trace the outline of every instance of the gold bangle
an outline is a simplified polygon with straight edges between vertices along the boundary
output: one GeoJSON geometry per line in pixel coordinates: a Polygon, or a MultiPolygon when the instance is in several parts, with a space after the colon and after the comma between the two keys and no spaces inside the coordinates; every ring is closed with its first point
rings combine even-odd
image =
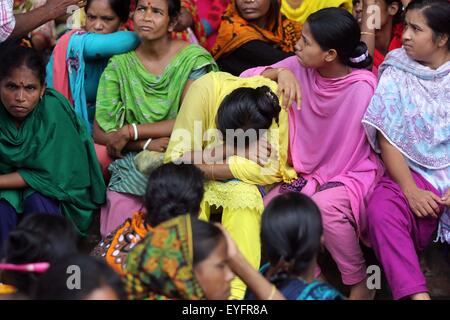
{"type": "Polygon", "coordinates": [[[362,32],[359,34],[364,35],[371,35],[375,36],[375,32],[362,32]]]}
{"type": "Polygon", "coordinates": [[[272,285],[272,289],[270,294],[269,297],[265,300],[272,300],[276,292],[276,286],[274,285],[272,285]]]}

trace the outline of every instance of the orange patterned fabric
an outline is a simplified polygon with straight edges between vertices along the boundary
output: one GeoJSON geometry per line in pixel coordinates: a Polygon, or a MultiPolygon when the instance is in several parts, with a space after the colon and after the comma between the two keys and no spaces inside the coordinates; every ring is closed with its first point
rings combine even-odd
{"type": "MultiPolygon", "coordinates": [[[[212,54],[216,60],[222,56],[232,52],[242,45],[251,41],[258,40],[279,45],[284,52],[294,52],[294,46],[301,36],[301,31],[302,25],[297,22],[288,19],[280,13],[276,16],[272,13],[276,11],[272,8],[268,9],[270,14],[268,18],[267,28],[264,29],[242,18],[239,14],[234,0],[233,0],[228,7],[223,17],[216,43],[212,49],[212,54]]],[[[280,0],[277,2],[280,4],[280,0]]]]}
{"type": "Polygon", "coordinates": [[[124,271],[123,270],[129,251],[153,229],[149,226],[146,226],[145,221],[145,214],[140,212],[136,212],[131,219],[128,219],[114,231],[109,234],[93,251],[91,255],[99,257],[106,260],[107,263],[117,272],[123,276],[124,271]]]}

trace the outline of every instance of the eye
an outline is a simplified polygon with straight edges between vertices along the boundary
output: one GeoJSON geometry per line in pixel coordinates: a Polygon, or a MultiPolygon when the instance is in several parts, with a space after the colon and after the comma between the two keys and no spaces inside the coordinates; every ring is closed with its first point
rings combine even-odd
{"type": "Polygon", "coordinates": [[[32,92],[36,90],[37,88],[35,86],[31,85],[30,86],[26,86],[25,89],[30,92],[32,92]]]}
{"type": "Polygon", "coordinates": [[[146,8],[141,6],[137,7],[136,11],[138,11],[142,13],[146,11],[146,8]]]}
{"type": "Polygon", "coordinates": [[[16,85],[12,84],[7,84],[6,87],[8,89],[13,90],[18,88],[16,85]]]}

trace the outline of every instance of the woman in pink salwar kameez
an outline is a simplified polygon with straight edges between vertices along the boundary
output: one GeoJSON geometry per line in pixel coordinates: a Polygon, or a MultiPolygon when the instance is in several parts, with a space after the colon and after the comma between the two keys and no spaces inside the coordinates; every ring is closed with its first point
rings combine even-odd
{"type": "Polygon", "coordinates": [[[311,15],[304,26],[301,39],[296,46],[296,55],[271,66],[252,69],[245,72],[240,76],[262,75],[277,81],[284,96],[283,104],[290,107],[293,100],[297,100],[289,111],[290,151],[290,160],[300,177],[292,184],[281,184],[274,188],[265,198],[266,205],[275,195],[288,191],[302,192],[312,197],[321,210],[324,230],[324,243],[340,270],[344,284],[351,286],[350,299],[372,299],[375,292],[368,289],[366,285],[366,265],[359,243],[366,230],[365,203],[383,169],[381,163],[367,141],[361,121],[376,87],[376,78],[369,71],[361,69],[372,63],[365,44],[359,41],[360,30],[357,22],[346,10],[337,8],[329,8],[317,12],[311,15]]]}

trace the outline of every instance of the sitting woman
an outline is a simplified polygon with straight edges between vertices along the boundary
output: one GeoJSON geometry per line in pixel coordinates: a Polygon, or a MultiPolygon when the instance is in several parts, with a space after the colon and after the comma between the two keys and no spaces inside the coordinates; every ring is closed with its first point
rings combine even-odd
{"type": "Polygon", "coordinates": [[[273,64],[294,54],[294,45],[300,37],[301,25],[284,17],[280,12],[280,4],[281,0],[256,0],[252,1],[244,0],[232,0],[223,17],[219,30],[216,43],[211,51],[221,70],[237,76],[242,72],[250,68],[264,65],[273,64]]]}
{"type": "MultiPolygon", "coordinates": [[[[105,159],[108,155],[115,160],[110,166],[111,178],[107,193],[107,204],[101,209],[101,235],[105,236],[115,229],[134,213],[142,208],[142,196],[144,196],[147,179],[135,166],[135,156],[137,151],[148,150],[163,153],[166,149],[173,125],[182,100],[188,88],[195,79],[217,68],[211,55],[204,48],[179,40],[171,40],[170,35],[180,9],[180,0],[139,0],[134,16],[135,27],[142,44],[134,51],[113,57],[110,61],[100,81],[97,99],[96,119],[94,125],[94,141],[104,147],[98,149],[100,159],[105,159]]],[[[109,162],[101,164],[106,168],[109,162]]]]}
{"type": "MultiPolygon", "coordinates": [[[[288,300],[340,300],[344,297],[333,288],[326,284],[314,279],[314,270],[323,239],[322,233],[323,229],[320,211],[316,204],[307,196],[293,192],[288,192],[273,199],[266,208],[262,216],[261,234],[263,250],[268,258],[269,262],[261,268],[260,272],[273,283],[288,300]]],[[[246,299],[253,300],[253,295],[247,293],[246,299]]]]}
{"type": "Polygon", "coordinates": [[[172,163],[168,163],[163,165],[152,172],[149,178],[144,201],[146,212],[138,212],[134,213],[133,217],[128,219],[95,247],[91,255],[105,259],[108,264],[119,273],[123,273],[124,264],[129,251],[155,227],[165,221],[180,215],[189,214],[197,218],[200,210],[200,205],[204,192],[204,177],[202,171],[191,164],[184,164],[176,165],[172,163]]]}
{"type": "Polygon", "coordinates": [[[228,299],[230,292],[230,282],[235,274],[243,279],[258,299],[275,300],[285,300],[279,291],[260,274],[248,264],[227,233],[221,228],[213,224],[196,219],[189,215],[182,215],[161,224],[130,252],[125,270],[125,288],[129,300],[159,300],[172,299],[195,300],[205,299],[212,300],[223,300],[228,299]]]}
{"type": "Polygon", "coordinates": [[[281,5],[281,11],[287,18],[300,23],[304,24],[307,19],[311,14],[316,12],[322,9],[332,7],[341,7],[351,12],[352,10],[352,0],[282,0],[281,5]]]}
{"type": "Polygon", "coordinates": [[[127,52],[136,48],[139,43],[139,39],[134,33],[124,31],[118,32],[119,26],[129,18],[129,0],[88,0],[85,8],[87,15],[85,30],[71,30],[61,37],[53,52],[51,59],[47,66],[47,85],[63,94],[74,105],[77,115],[81,117],[89,131],[92,132],[92,127],[95,114],[95,109],[97,90],[101,75],[105,68],[110,57],[114,55],[127,52]]]}
{"type": "Polygon", "coordinates": [[[369,54],[374,58],[372,71],[378,76],[378,68],[384,60],[385,56],[388,52],[401,47],[402,43],[403,24],[402,19],[402,5],[400,0],[355,0],[355,5],[353,13],[361,28],[361,40],[365,42],[368,47],[369,54]],[[370,21],[374,12],[368,8],[375,5],[379,8],[380,16],[380,26],[372,29],[370,21]]]}
{"type": "Polygon", "coordinates": [[[293,185],[283,184],[274,189],[265,199],[265,203],[279,193],[290,191],[302,192],[312,197],[321,210],[324,227],[324,243],[340,270],[344,284],[352,286],[350,299],[372,299],[375,291],[369,291],[366,285],[366,270],[365,261],[359,243],[359,239],[366,229],[365,202],[381,173],[382,167],[380,162],[367,141],[361,121],[376,87],[376,79],[372,73],[364,69],[371,63],[371,58],[367,54],[367,47],[360,39],[360,28],[353,16],[346,10],[339,8],[328,8],[318,11],[310,16],[304,26],[301,39],[296,46],[297,57],[292,57],[269,67],[263,67],[245,72],[244,76],[260,74],[277,81],[289,107],[292,100],[297,100],[289,111],[290,151],[289,158],[300,177],[293,185]],[[302,90],[301,106],[300,110],[300,86],[302,90]]]}
{"type": "MultiPolygon", "coordinates": [[[[287,165],[288,132],[287,113],[280,108],[276,94],[276,83],[261,77],[242,79],[226,73],[216,72],[207,75],[196,81],[188,92],[178,115],[168,148],[165,160],[169,161],[193,163],[202,169],[209,181],[205,184],[205,193],[201,207],[201,218],[209,221],[211,213],[222,213],[222,223],[237,243],[240,250],[255,269],[259,267],[261,257],[259,232],[260,228],[260,216],[263,210],[262,187],[283,181],[293,181],[296,177],[295,171],[287,165]],[[255,156],[257,147],[261,153],[259,158],[255,156]],[[270,158],[267,159],[267,149],[271,149],[270,158]]],[[[232,285],[232,298],[242,299],[245,292],[245,285],[238,278],[232,285]]]]}
{"type": "Polygon", "coordinates": [[[370,240],[376,254],[383,267],[394,298],[430,299],[416,250],[424,250],[431,240],[439,222],[438,237],[444,242],[450,243],[450,124],[448,117],[450,102],[450,2],[441,0],[413,0],[406,9],[405,28],[403,35],[403,48],[390,52],[380,70],[380,81],[363,121],[366,127],[368,138],[375,150],[380,153],[386,167],[386,174],[377,185],[369,202],[367,210],[370,240]]]}
{"type": "Polygon", "coordinates": [[[92,220],[93,214],[105,201],[105,186],[92,141],[86,129],[76,115],[71,105],[62,95],[51,89],[45,88],[45,64],[35,50],[19,46],[10,48],[2,53],[0,69],[0,219],[0,246],[11,230],[15,229],[20,217],[34,212],[66,216],[76,227],[80,234],[86,232],[92,220]]]}

